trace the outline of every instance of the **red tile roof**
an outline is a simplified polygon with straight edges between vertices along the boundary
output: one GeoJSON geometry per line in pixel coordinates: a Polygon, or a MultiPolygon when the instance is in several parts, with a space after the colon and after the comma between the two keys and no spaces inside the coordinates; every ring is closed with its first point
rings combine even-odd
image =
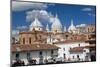
{"type": "Polygon", "coordinates": [[[18,44],[16,45],[12,45],[11,47],[11,51],[14,52],[18,51],[18,50],[22,52],[25,51],[37,51],[40,50],[38,51],[43,50],[47,50],[58,49],[60,48],[54,45],[46,44],[38,44],[26,45],[22,45],[18,44]]]}
{"type": "Polygon", "coordinates": [[[73,52],[83,52],[84,51],[83,48],[79,47],[73,47],[75,48],[70,48],[70,50],[68,51],[73,52]]]}
{"type": "Polygon", "coordinates": [[[85,46],[82,48],[96,48],[96,45],[87,45],[89,46],[85,46]]]}
{"type": "Polygon", "coordinates": [[[82,39],[84,40],[68,40],[56,42],[54,42],[54,44],[58,44],[67,43],[71,43],[75,42],[73,43],[78,42],[85,42],[87,40],[82,39]]]}

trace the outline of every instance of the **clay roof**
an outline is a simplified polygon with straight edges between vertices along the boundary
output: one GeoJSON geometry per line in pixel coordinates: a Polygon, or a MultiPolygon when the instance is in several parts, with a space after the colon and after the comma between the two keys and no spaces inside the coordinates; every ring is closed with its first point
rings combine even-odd
{"type": "MultiPolygon", "coordinates": [[[[36,32],[32,31],[24,31],[22,32],[18,33],[20,34],[34,34],[36,32]]],[[[38,33],[50,34],[54,34],[53,32],[41,31],[35,31],[38,33]]],[[[70,33],[66,32],[60,32],[62,33],[54,33],[56,34],[66,34],[70,35],[70,33]]]]}
{"type": "Polygon", "coordinates": [[[96,41],[96,39],[89,39],[87,40],[85,41],[87,42],[96,41]]]}
{"type": "Polygon", "coordinates": [[[70,48],[70,50],[68,51],[73,52],[83,52],[84,51],[82,47],[73,47],[75,48],[70,48]]]}
{"type": "Polygon", "coordinates": [[[87,48],[96,48],[96,45],[87,45],[89,46],[84,46],[71,48],[70,49],[69,51],[72,52],[83,52],[84,50],[82,49],[87,48]]]}
{"type": "Polygon", "coordinates": [[[11,51],[14,52],[21,51],[19,52],[28,51],[37,51],[40,50],[38,51],[43,50],[47,50],[58,49],[60,48],[54,45],[46,44],[37,44],[25,45],[18,44],[16,45],[12,45],[11,47],[11,51]]]}
{"type": "Polygon", "coordinates": [[[53,43],[55,44],[59,44],[66,43],[70,43],[81,42],[85,42],[87,40],[84,39],[80,39],[82,40],[68,40],[56,42],[53,43]]]}
{"type": "Polygon", "coordinates": [[[29,34],[33,33],[32,34],[36,32],[39,33],[43,33],[43,31],[22,31],[24,32],[20,32],[20,34],[28,34],[31,33],[29,34]]]}
{"type": "Polygon", "coordinates": [[[28,32],[25,31],[23,32],[18,33],[21,34],[33,34],[35,32],[31,31],[26,31],[28,32]]]}
{"type": "Polygon", "coordinates": [[[89,46],[85,46],[82,48],[96,48],[96,45],[87,45],[89,46]]]}

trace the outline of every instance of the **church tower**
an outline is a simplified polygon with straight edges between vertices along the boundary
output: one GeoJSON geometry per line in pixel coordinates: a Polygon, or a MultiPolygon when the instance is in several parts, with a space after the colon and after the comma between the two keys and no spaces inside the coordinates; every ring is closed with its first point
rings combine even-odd
{"type": "Polygon", "coordinates": [[[71,19],[71,24],[68,29],[68,32],[71,33],[76,33],[76,28],[73,23],[73,19],[71,19]]]}
{"type": "Polygon", "coordinates": [[[62,32],[62,25],[59,19],[57,13],[55,19],[54,17],[54,22],[52,24],[52,32],[56,33],[61,32],[62,32]]]}
{"type": "Polygon", "coordinates": [[[64,26],[64,32],[68,31],[66,30],[66,26],[64,26]]]}
{"type": "Polygon", "coordinates": [[[40,21],[39,21],[37,17],[35,17],[35,20],[31,23],[30,28],[29,30],[32,31],[34,30],[41,31],[43,30],[43,26],[40,21]]]}
{"type": "Polygon", "coordinates": [[[46,31],[49,32],[50,30],[49,29],[49,25],[47,23],[46,27],[46,31]]]}

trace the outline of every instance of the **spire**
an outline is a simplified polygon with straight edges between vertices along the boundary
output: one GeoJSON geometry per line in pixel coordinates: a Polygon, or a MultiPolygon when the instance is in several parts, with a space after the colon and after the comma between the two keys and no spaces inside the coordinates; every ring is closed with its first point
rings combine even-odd
{"type": "Polygon", "coordinates": [[[58,15],[57,12],[55,18],[58,18],[58,15]]]}
{"type": "Polygon", "coordinates": [[[68,32],[75,32],[76,28],[73,23],[73,19],[71,19],[71,24],[68,29],[68,32]]]}
{"type": "Polygon", "coordinates": [[[66,26],[64,26],[64,32],[66,32],[66,26]]]}
{"type": "Polygon", "coordinates": [[[71,19],[71,26],[74,26],[73,21],[73,19],[71,19]]]}
{"type": "Polygon", "coordinates": [[[49,31],[49,27],[47,23],[46,28],[47,33],[49,31]]]}
{"type": "Polygon", "coordinates": [[[38,26],[39,23],[40,25],[40,22],[37,17],[36,15],[34,22],[34,24],[38,26]]]}
{"type": "Polygon", "coordinates": [[[34,20],[36,20],[34,21],[38,20],[36,15],[34,20]]]}

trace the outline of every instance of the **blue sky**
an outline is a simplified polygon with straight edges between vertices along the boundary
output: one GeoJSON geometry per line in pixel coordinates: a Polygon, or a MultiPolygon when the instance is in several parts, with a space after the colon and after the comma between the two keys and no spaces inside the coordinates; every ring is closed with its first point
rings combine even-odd
{"type": "Polygon", "coordinates": [[[51,24],[53,23],[50,23],[50,19],[46,18],[49,16],[50,16],[54,17],[57,13],[59,19],[60,19],[61,22],[64,27],[65,25],[67,29],[71,23],[72,22],[70,22],[72,18],[74,22],[74,25],[87,24],[87,25],[90,24],[95,24],[96,19],[95,17],[96,13],[95,10],[96,12],[96,7],[94,6],[84,5],[80,5],[64,4],[56,4],[52,3],[54,4],[44,3],[34,3],[33,1],[33,5],[32,2],[26,2],[27,3],[21,2],[15,2],[13,3],[12,1],[12,28],[13,30],[20,29],[26,29],[31,24],[34,19],[34,15],[35,15],[34,12],[38,14],[39,11],[42,11],[42,13],[45,13],[39,16],[40,19],[39,19],[42,23],[44,26],[48,23],[51,24]],[[30,14],[32,15],[33,15],[30,20],[30,18],[30,14]],[[30,4],[28,3],[32,3],[30,4]],[[29,14],[27,13],[31,13],[29,14]],[[28,20],[27,18],[28,16],[28,20]]]}

